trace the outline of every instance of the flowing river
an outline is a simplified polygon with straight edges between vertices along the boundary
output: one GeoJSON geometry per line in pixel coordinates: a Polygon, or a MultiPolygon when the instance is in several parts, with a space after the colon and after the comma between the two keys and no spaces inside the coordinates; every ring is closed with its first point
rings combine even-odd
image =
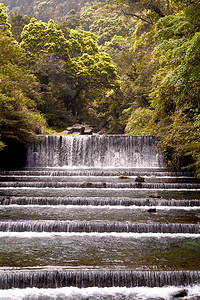
{"type": "Polygon", "coordinates": [[[20,170],[1,171],[0,176],[0,300],[21,299],[38,300],[57,299],[80,300],[112,299],[116,300],[127,299],[147,300],[199,299],[200,293],[200,183],[187,172],[173,172],[167,169],[162,153],[156,149],[156,139],[152,136],[130,136],[122,135],[56,136],[40,136],[38,140],[30,144],[27,151],[27,162],[25,168],[20,170]]]}

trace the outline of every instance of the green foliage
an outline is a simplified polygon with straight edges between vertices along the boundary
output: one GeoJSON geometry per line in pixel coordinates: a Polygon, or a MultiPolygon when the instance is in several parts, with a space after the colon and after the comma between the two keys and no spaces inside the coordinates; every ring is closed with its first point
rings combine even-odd
{"type": "Polygon", "coordinates": [[[45,125],[43,118],[40,114],[29,109],[28,109],[26,101],[22,93],[16,93],[13,97],[9,97],[0,93],[0,109],[1,113],[0,120],[0,128],[1,136],[2,140],[7,139],[14,139],[19,141],[22,143],[29,141],[30,139],[34,137],[34,133],[41,133],[41,124],[45,125]]]}
{"type": "MultiPolygon", "coordinates": [[[[13,139],[25,143],[33,137],[35,133],[40,133],[45,131],[45,122],[42,116],[35,108],[35,101],[38,97],[37,88],[37,82],[34,76],[30,74],[25,66],[25,55],[15,40],[11,36],[11,32],[7,29],[10,28],[6,25],[7,30],[0,30],[0,47],[1,51],[0,54],[0,125],[1,139],[0,146],[2,150],[4,140],[13,139]]],[[[5,17],[3,22],[7,24],[5,17]]]]}
{"type": "Polygon", "coordinates": [[[11,30],[10,32],[11,27],[7,20],[7,16],[5,12],[4,11],[4,7],[0,2],[0,31],[9,36],[11,36],[11,30]]]}
{"type": "Polygon", "coordinates": [[[71,47],[70,56],[73,57],[81,56],[82,54],[86,53],[90,55],[94,55],[94,54],[98,53],[99,50],[96,41],[96,36],[90,32],[84,31],[78,32],[80,31],[75,30],[71,29],[73,30],[70,30],[69,35],[66,37],[69,41],[71,45],[71,47]]]}
{"type": "Polygon", "coordinates": [[[29,73],[25,65],[26,58],[22,50],[12,37],[7,36],[0,32],[0,46],[1,50],[0,55],[0,92],[8,96],[13,97],[17,91],[22,91],[25,97],[29,99],[30,103],[34,100],[38,100],[38,94],[37,90],[38,84],[35,77],[29,73]]]}
{"type": "Polygon", "coordinates": [[[119,77],[121,89],[111,95],[106,93],[106,95],[102,97],[101,104],[98,102],[97,107],[98,113],[97,117],[100,122],[100,130],[103,126],[107,132],[114,133],[123,133],[126,121],[122,115],[123,109],[127,108],[128,104],[132,102],[133,93],[132,86],[132,81],[127,74],[131,72],[131,68],[133,61],[132,53],[130,53],[131,41],[131,36],[134,31],[135,23],[133,19],[121,14],[115,4],[111,5],[106,5],[105,2],[99,2],[94,6],[83,7],[81,15],[81,23],[83,29],[92,31],[96,36],[99,47],[101,51],[106,51],[110,55],[113,65],[115,65],[119,77]]]}
{"type": "Polygon", "coordinates": [[[32,18],[29,24],[24,27],[21,38],[22,38],[21,47],[25,49],[28,54],[36,59],[38,58],[40,54],[44,54],[46,53],[53,54],[56,59],[61,59],[67,63],[70,60],[69,55],[69,50],[71,46],[69,42],[64,38],[64,35],[61,30],[57,29],[57,27],[53,20],[51,20],[47,23],[40,21],[35,20],[37,19],[32,18]]]}
{"type": "Polygon", "coordinates": [[[9,17],[9,21],[11,25],[11,29],[13,36],[18,43],[22,42],[21,41],[21,34],[23,29],[25,25],[29,24],[31,17],[26,15],[18,14],[14,14],[9,17]]]}
{"type": "MultiPolygon", "coordinates": [[[[88,3],[88,0],[75,1],[67,0],[61,0],[57,1],[53,0],[45,0],[47,1],[41,0],[1,0],[1,1],[8,9],[8,11],[9,15],[16,14],[22,14],[29,15],[42,21],[47,22],[51,19],[53,19],[58,22],[60,20],[62,23],[66,21],[69,21],[70,16],[70,12],[73,10],[78,13],[81,9],[81,7],[88,3]]],[[[90,3],[94,3],[97,1],[95,0],[90,0],[90,3]]]]}
{"type": "Polygon", "coordinates": [[[4,149],[5,148],[5,144],[1,141],[0,142],[0,151],[4,149]]]}
{"type": "Polygon", "coordinates": [[[8,9],[10,14],[16,13],[20,13],[25,14],[32,15],[33,10],[33,6],[34,0],[14,0],[16,1],[10,0],[1,0],[1,1],[8,9]]]}
{"type": "MultiPolygon", "coordinates": [[[[149,134],[153,134],[154,132],[154,128],[155,126],[153,122],[153,110],[151,110],[148,108],[143,108],[139,107],[132,113],[129,119],[125,129],[125,133],[132,134],[137,134],[135,135],[142,134],[142,135],[149,134]]],[[[125,114],[126,113],[126,109],[123,113],[125,114]]]]}
{"type": "Polygon", "coordinates": [[[150,108],[149,98],[149,94],[152,88],[152,74],[155,70],[159,68],[159,63],[152,59],[153,55],[153,50],[155,46],[154,34],[154,27],[140,20],[136,24],[132,37],[132,46],[130,52],[130,56],[129,63],[126,67],[126,74],[128,82],[128,88],[127,83],[122,85],[125,94],[129,99],[129,109],[124,111],[122,119],[126,127],[124,132],[131,134],[144,134],[152,133],[154,127],[151,120],[150,116],[152,116],[152,111],[150,108]],[[150,123],[148,126],[148,121],[150,123]],[[141,115],[144,114],[144,117],[141,115]]]}
{"type": "Polygon", "coordinates": [[[149,1],[141,0],[116,0],[116,1],[123,12],[128,15],[133,16],[137,19],[149,24],[155,24],[155,23],[158,19],[163,17],[170,12],[170,2],[172,1],[164,0],[153,0],[149,1]]]}
{"type": "Polygon", "coordinates": [[[127,29],[121,17],[118,17],[114,16],[114,17],[111,18],[111,17],[100,18],[100,19],[94,21],[92,25],[90,27],[90,31],[95,33],[98,37],[98,43],[99,45],[103,45],[107,42],[111,40],[114,36],[125,36],[127,33],[127,29]]]}
{"type": "Polygon", "coordinates": [[[84,114],[87,114],[87,105],[85,110],[84,107],[86,103],[93,105],[100,102],[107,90],[112,90],[118,88],[117,79],[117,75],[115,67],[111,64],[110,59],[108,55],[104,53],[98,53],[92,56],[86,53],[81,56],[73,58],[74,68],[73,73],[76,84],[76,88],[78,96],[73,103],[73,113],[78,116],[84,108],[84,110],[84,114]]]}
{"type": "MultiPolygon", "coordinates": [[[[180,111],[175,114],[169,118],[168,123],[163,124],[165,121],[159,122],[159,126],[162,125],[162,126],[158,131],[157,136],[159,137],[160,141],[158,145],[163,148],[166,155],[168,161],[168,165],[178,168],[186,169],[184,168],[195,170],[197,177],[200,177],[200,168],[199,170],[200,160],[199,148],[200,146],[199,123],[192,122],[185,113],[180,110],[180,111]]],[[[196,121],[200,117],[194,117],[196,121]]]]}
{"type": "Polygon", "coordinates": [[[41,85],[42,100],[38,107],[46,115],[49,125],[56,127],[59,124],[64,127],[75,121],[94,122],[96,117],[95,112],[96,103],[99,102],[106,92],[111,89],[116,89],[117,84],[117,74],[115,68],[111,63],[109,55],[99,51],[94,34],[85,31],[69,30],[65,25],[61,26],[62,30],[51,20],[47,23],[31,19],[30,23],[23,28],[21,45],[32,60],[33,65],[32,67],[41,85]],[[60,120],[57,116],[60,115],[60,120]]]}
{"type": "Polygon", "coordinates": [[[81,23],[83,29],[94,33],[97,37],[97,42],[101,47],[103,49],[109,50],[109,44],[111,49],[117,43],[119,49],[123,48],[123,44],[129,44],[130,47],[130,41],[131,33],[133,30],[133,20],[126,17],[122,15],[117,11],[113,8],[100,2],[95,7],[91,5],[89,8],[85,9],[83,8],[81,16],[81,23]]]}
{"type": "Polygon", "coordinates": [[[164,68],[160,69],[157,75],[158,81],[159,83],[153,94],[154,98],[152,102],[155,107],[160,105],[164,108],[166,105],[166,113],[169,109],[172,113],[177,109],[182,108],[194,107],[198,105],[199,101],[198,92],[198,87],[200,79],[200,67],[199,63],[200,45],[200,32],[194,32],[193,26],[188,26],[191,30],[184,32],[184,36],[180,36],[177,38],[176,32],[181,27],[181,19],[183,24],[188,23],[186,19],[178,17],[177,16],[178,22],[174,15],[170,22],[168,22],[169,17],[163,18],[162,25],[165,29],[160,29],[160,23],[158,26],[156,37],[160,37],[162,41],[157,48],[157,51],[162,55],[166,65],[164,68]],[[170,29],[170,36],[166,34],[165,26],[170,29]],[[171,95],[169,88],[176,93],[176,98],[171,95]],[[169,108],[173,106],[173,111],[169,108]]]}
{"type": "MultiPolygon", "coordinates": [[[[3,2],[11,13],[18,7],[25,6],[19,13],[26,13],[45,22],[32,19],[27,25],[28,17],[17,15],[10,17],[13,35],[17,41],[21,41],[20,47],[12,38],[11,29],[1,5],[0,10],[0,27],[2,32],[0,40],[0,89],[2,112],[0,123],[2,130],[1,137],[9,136],[19,140],[28,139],[36,132],[40,132],[43,125],[41,115],[37,113],[35,106],[46,116],[49,126],[63,128],[77,121],[89,123],[110,133],[123,133],[124,127],[127,134],[150,134],[155,133],[170,165],[178,169],[182,167],[192,168],[200,178],[200,157],[199,152],[200,142],[200,101],[199,97],[200,75],[200,7],[198,0],[162,0],[142,1],[123,0],[111,1],[112,5],[107,5],[107,1],[64,1],[4,0],[3,2]],[[62,24],[58,26],[50,17],[62,24]],[[22,41],[19,36],[22,29],[22,41]],[[27,69],[29,65],[32,75],[27,69]]],[[[0,141],[0,149],[4,145],[0,141]]]]}
{"type": "MultiPolygon", "coordinates": [[[[79,11],[84,2],[76,4],[65,1],[39,1],[34,5],[30,0],[29,7],[26,11],[20,10],[20,13],[24,12],[46,21],[48,20],[50,15],[64,24],[57,27],[55,22],[52,31],[48,36],[47,28],[50,22],[48,24],[41,21],[33,20],[23,29],[22,36],[22,42],[19,36],[15,35],[17,40],[21,41],[21,45],[25,50],[31,62],[30,67],[40,82],[40,98],[37,102],[37,106],[45,115],[50,125],[55,127],[60,123],[63,128],[73,122],[84,120],[97,124],[99,129],[102,123],[107,124],[107,127],[111,128],[110,124],[117,124],[119,119],[120,112],[124,106],[121,93],[118,99],[118,91],[108,98],[107,97],[111,90],[118,90],[119,84],[117,81],[116,71],[107,56],[98,54],[100,49],[96,44],[102,40],[101,51],[105,50],[112,54],[113,61],[116,65],[118,61],[118,50],[123,51],[130,46],[130,31],[132,27],[132,20],[130,23],[127,17],[121,16],[116,11],[113,15],[112,9],[100,2],[91,8],[93,1],[87,4],[91,14],[87,21],[85,17],[80,16],[79,11]],[[57,44],[61,45],[60,50],[66,48],[64,43],[68,43],[68,53],[69,57],[63,57],[63,53],[59,53],[56,43],[57,38],[56,31],[61,29],[65,39],[57,44]],[[65,26],[69,24],[71,28],[75,28],[75,23],[83,29],[89,26],[95,27],[92,34],[84,30],[71,30],[65,26]],[[101,117],[98,118],[100,108],[103,104],[107,100],[110,104],[106,105],[105,119],[103,122],[101,117]],[[101,19],[102,26],[100,32],[97,23],[101,19]],[[108,120],[113,113],[113,121],[108,123],[108,120]],[[54,67],[57,73],[56,76],[52,76],[54,67]],[[101,18],[99,15],[104,11],[101,18]],[[117,110],[112,108],[117,106],[117,110]],[[110,63],[111,67],[107,67],[110,63]]],[[[19,28],[19,34],[23,25],[23,20],[16,16],[13,21],[13,33],[19,28]]],[[[5,0],[11,14],[16,5],[9,0],[5,0]]],[[[21,3],[26,6],[25,2],[19,0],[15,3],[20,7],[21,3]]],[[[86,12],[84,7],[82,16],[86,12]]]]}
{"type": "MultiPolygon", "coordinates": [[[[161,42],[156,49],[161,56],[165,64],[164,68],[160,69],[156,75],[154,80],[154,90],[151,95],[152,101],[152,105],[155,109],[155,120],[157,124],[157,133],[160,138],[160,144],[167,153],[170,153],[169,158],[176,167],[183,165],[184,157],[190,155],[193,159],[192,167],[199,173],[199,142],[200,138],[198,117],[200,100],[199,96],[200,88],[200,66],[199,62],[200,48],[200,32],[196,31],[194,19],[191,23],[191,7],[189,7],[190,14],[187,10],[180,15],[169,16],[161,19],[157,24],[156,38],[160,40],[161,42]]],[[[192,9],[197,12],[198,8],[196,6],[192,9]]]]}
{"type": "Polygon", "coordinates": [[[67,102],[67,97],[71,88],[70,82],[67,82],[66,69],[65,64],[59,60],[55,60],[51,54],[42,54],[36,62],[35,67],[35,72],[40,83],[40,100],[37,104],[38,109],[44,114],[49,126],[56,128],[60,128],[65,129],[68,124],[76,122],[75,121],[70,113],[66,108],[68,104],[67,102]]]}
{"type": "Polygon", "coordinates": [[[63,25],[70,29],[76,29],[80,27],[81,26],[80,13],[79,11],[75,11],[75,9],[72,9],[72,10],[68,12],[66,16],[64,18],[60,18],[58,19],[58,23],[63,23],[63,25]]]}
{"type": "MultiPolygon", "coordinates": [[[[128,120],[126,127],[125,132],[131,134],[140,134],[155,133],[159,140],[159,146],[164,150],[169,165],[177,168],[186,167],[194,170],[199,177],[200,175],[200,160],[199,156],[200,138],[199,106],[200,100],[200,66],[199,62],[200,50],[200,35],[199,31],[200,25],[200,6],[194,1],[177,1],[173,0],[168,2],[169,6],[161,10],[167,15],[157,19],[155,26],[149,25],[145,13],[139,15],[144,19],[137,22],[133,36],[132,52],[134,57],[132,66],[129,70],[129,77],[132,78],[132,87],[134,90],[134,98],[130,107],[124,111],[124,115],[128,120]],[[141,100],[146,98],[146,103],[141,100]]],[[[136,7],[136,4],[142,4],[144,1],[134,1],[133,6],[136,7]]],[[[168,1],[159,1],[163,6],[168,1]]],[[[152,14],[150,19],[153,21],[152,14]]]]}

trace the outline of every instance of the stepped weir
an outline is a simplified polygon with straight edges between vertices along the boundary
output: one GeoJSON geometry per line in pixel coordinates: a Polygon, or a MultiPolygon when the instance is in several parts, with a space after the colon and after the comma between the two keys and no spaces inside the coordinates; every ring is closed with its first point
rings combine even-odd
{"type": "Polygon", "coordinates": [[[200,182],[187,172],[171,172],[166,167],[162,152],[157,150],[155,136],[100,135],[84,136],[39,136],[35,142],[30,143],[27,152],[27,164],[21,170],[0,171],[0,299],[79,299],[135,299],[142,300],[199,299],[200,293],[200,182]]]}

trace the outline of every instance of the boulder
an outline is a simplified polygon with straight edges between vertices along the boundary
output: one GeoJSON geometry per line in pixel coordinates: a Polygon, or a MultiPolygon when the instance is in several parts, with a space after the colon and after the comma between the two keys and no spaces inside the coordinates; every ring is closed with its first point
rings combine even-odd
{"type": "Polygon", "coordinates": [[[127,179],[128,177],[124,175],[120,175],[119,178],[120,179],[127,179]]]}
{"type": "Polygon", "coordinates": [[[144,182],[145,180],[143,176],[137,176],[135,180],[135,182],[144,182]]]}
{"type": "Polygon", "coordinates": [[[62,133],[66,134],[70,134],[83,135],[83,134],[87,135],[91,135],[93,132],[93,128],[91,126],[87,125],[82,125],[77,123],[72,126],[67,128],[67,130],[62,133]]]}
{"type": "Polygon", "coordinates": [[[188,295],[188,290],[186,289],[181,289],[183,290],[176,291],[176,292],[172,294],[172,296],[174,299],[178,298],[182,298],[188,295]]]}
{"type": "Polygon", "coordinates": [[[153,212],[156,212],[157,211],[156,208],[150,208],[146,211],[151,213],[153,212]]]}
{"type": "Polygon", "coordinates": [[[83,125],[84,127],[84,133],[82,134],[87,135],[92,135],[93,131],[93,128],[91,126],[87,125],[83,125]]]}
{"type": "Polygon", "coordinates": [[[83,134],[85,129],[86,128],[82,125],[77,123],[78,124],[74,124],[73,126],[67,128],[67,131],[70,133],[78,133],[83,134]]]}
{"type": "Polygon", "coordinates": [[[151,198],[161,198],[161,196],[157,193],[153,193],[148,196],[151,198]]]}
{"type": "Polygon", "coordinates": [[[106,130],[102,130],[100,131],[99,131],[95,134],[100,135],[107,135],[107,131],[106,130]]]}
{"type": "Polygon", "coordinates": [[[93,186],[92,182],[87,182],[86,184],[86,188],[92,188],[93,186]]]}

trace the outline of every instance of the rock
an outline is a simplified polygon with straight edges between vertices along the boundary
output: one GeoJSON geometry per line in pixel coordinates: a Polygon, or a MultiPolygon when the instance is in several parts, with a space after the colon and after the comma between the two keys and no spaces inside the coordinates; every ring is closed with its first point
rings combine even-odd
{"type": "Polygon", "coordinates": [[[66,131],[63,131],[67,133],[68,131],[68,133],[73,132],[73,127],[68,127],[66,131]]]}
{"type": "Polygon", "coordinates": [[[67,135],[70,134],[70,131],[66,130],[60,133],[63,135],[67,135]]]}
{"type": "Polygon", "coordinates": [[[143,176],[137,176],[135,180],[135,182],[144,182],[145,181],[143,176]]]}
{"type": "Polygon", "coordinates": [[[119,178],[120,179],[127,179],[128,177],[124,175],[120,175],[119,178]]]}
{"type": "Polygon", "coordinates": [[[151,198],[161,198],[161,196],[157,193],[153,193],[148,196],[151,198]]]}
{"type": "Polygon", "coordinates": [[[172,295],[173,298],[180,298],[184,297],[188,295],[188,290],[184,289],[178,291],[173,294],[172,295]]]}
{"type": "Polygon", "coordinates": [[[87,125],[82,125],[77,123],[72,126],[67,128],[67,130],[62,133],[67,134],[72,134],[81,135],[85,134],[90,135],[93,133],[93,128],[91,126],[87,125]]]}
{"type": "Polygon", "coordinates": [[[106,130],[102,130],[100,131],[99,131],[95,134],[100,135],[107,135],[107,134],[106,130]]]}
{"type": "Polygon", "coordinates": [[[68,127],[67,130],[69,133],[74,133],[79,132],[77,133],[83,134],[85,129],[86,128],[82,125],[77,123],[78,124],[74,124],[72,127],[68,127]]]}
{"type": "Polygon", "coordinates": [[[92,188],[93,186],[94,185],[90,182],[87,182],[86,184],[86,188],[92,188]]]}
{"type": "Polygon", "coordinates": [[[146,211],[151,213],[153,212],[156,212],[157,211],[156,208],[150,208],[146,211]]]}
{"type": "Polygon", "coordinates": [[[93,131],[93,128],[91,126],[87,125],[83,125],[85,129],[84,128],[84,133],[82,134],[87,135],[92,135],[93,131]]]}
{"type": "Polygon", "coordinates": [[[75,132],[77,131],[73,132],[73,135],[83,135],[83,133],[81,132],[77,132],[79,131],[75,132]]]}

